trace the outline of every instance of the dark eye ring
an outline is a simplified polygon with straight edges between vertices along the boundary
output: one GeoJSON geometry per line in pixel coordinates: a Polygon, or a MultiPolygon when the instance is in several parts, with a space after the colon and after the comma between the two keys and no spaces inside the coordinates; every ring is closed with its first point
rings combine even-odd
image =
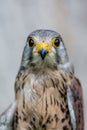
{"type": "Polygon", "coordinates": [[[32,38],[28,38],[28,41],[29,47],[33,48],[35,44],[33,39],[32,38]]]}
{"type": "Polygon", "coordinates": [[[60,45],[60,39],[58,38],[57,37],[54,41],[54,47],[58,48],[60,45]]]}

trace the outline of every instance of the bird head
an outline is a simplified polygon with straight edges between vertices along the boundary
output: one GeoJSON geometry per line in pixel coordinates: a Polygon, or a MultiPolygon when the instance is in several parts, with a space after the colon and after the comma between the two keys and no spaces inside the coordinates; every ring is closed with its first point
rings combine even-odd
{"type": "Polygon", "coordinates": [[[51,30],[37,30],[33,32],[28,36],[25,47],[24,48],[22,59],[21,66],[22,67],[29,68],[27,67],[38,68],[56,68],[61,65],[63,65],[69,61],[68,58],[65,46],[64,47],[64,43],[59,33],[56,32],[51,30]]]}

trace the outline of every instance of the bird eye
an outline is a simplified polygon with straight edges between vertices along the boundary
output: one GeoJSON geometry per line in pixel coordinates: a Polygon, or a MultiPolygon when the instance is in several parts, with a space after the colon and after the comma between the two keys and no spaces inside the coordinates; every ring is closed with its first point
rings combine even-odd
{"type": "Polygon", "coordinates": [[[54,47],[57,48],[60,46],[60,40],[61,39],[58,38],[54,39],[53,44],[54,47]]]}
{"type": "Polygon", "coordinates": [[[33,39],[32,38],[28,38],[29,47],[33,48],[35,44],[33,39]]]}

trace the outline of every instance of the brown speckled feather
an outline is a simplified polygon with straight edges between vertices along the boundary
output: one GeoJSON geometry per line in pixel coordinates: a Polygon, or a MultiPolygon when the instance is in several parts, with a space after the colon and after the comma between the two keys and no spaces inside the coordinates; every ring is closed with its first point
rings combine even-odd
{"type": "Polygon", "coordinates": [[[75,107],[76,121],[76,130],[84,130],[84,119],[83,106],[83,97],[82,88],[79,80],[75,77],[73,82],[73,86],[71,86],[71,89],[73,93],[74,101],[75,105],[74,103],[75,107]]]}
{"type": "Polygon", "coordinates": [[[17,130],[83,130],[84,128],[83,111],[83,102],[82,91],[81,86],[79,82],[76,78],[73,79],[74,75],[71,63],[70,64],[69,60],[65,46],[61,37],[57,32],[50,30],[37,30],[33,32],[32,32],[27,39],[27,42],[24,48],[22,60],[20,69],[15,82],[15,95],[17,106],[17,107],[14,118],[14,128],[17,130]]]}
{"type": "Polygon", "coordinates": [[[62,70],[56,71],[58,70],[52,71],[50,70],[46,71],[41,77],[41,73],[39,72],[37,76],[34,72],[26,70],[26,71],[20,74],[20,72],[17,77],[15,89],[16,91],[17,110],[15,114],[15,126],[17,130],[22,130],[23,127],[26,130],[31,130],[29,129],[36,130],[54,130],[52,129],[61,130],[72,130],[72,127],[70,121],[70,116],[68,108],[67,100],[66,95],[67,86],[70,86],[72,79],[71,75],[62,70]]]}

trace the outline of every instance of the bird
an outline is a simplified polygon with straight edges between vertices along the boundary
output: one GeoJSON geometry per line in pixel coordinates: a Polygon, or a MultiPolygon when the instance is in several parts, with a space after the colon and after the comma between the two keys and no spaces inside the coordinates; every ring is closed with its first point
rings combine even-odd
{"type": "Polygon", "coordinates": [[[84,114],[83,93],[81,84],[79,79],[75,76],[73,64],[70,62],[66,47],[65,46],[64,42],[60,34],[55,31],[51,30],[44,29],[40,29],[32,32],[31,32],[27,38],[25,46],[23,52],[21,63],[15,82],[15,90],[16,110],[14,116],[14,129],[17,130],[84,130],[84,114]]]}

